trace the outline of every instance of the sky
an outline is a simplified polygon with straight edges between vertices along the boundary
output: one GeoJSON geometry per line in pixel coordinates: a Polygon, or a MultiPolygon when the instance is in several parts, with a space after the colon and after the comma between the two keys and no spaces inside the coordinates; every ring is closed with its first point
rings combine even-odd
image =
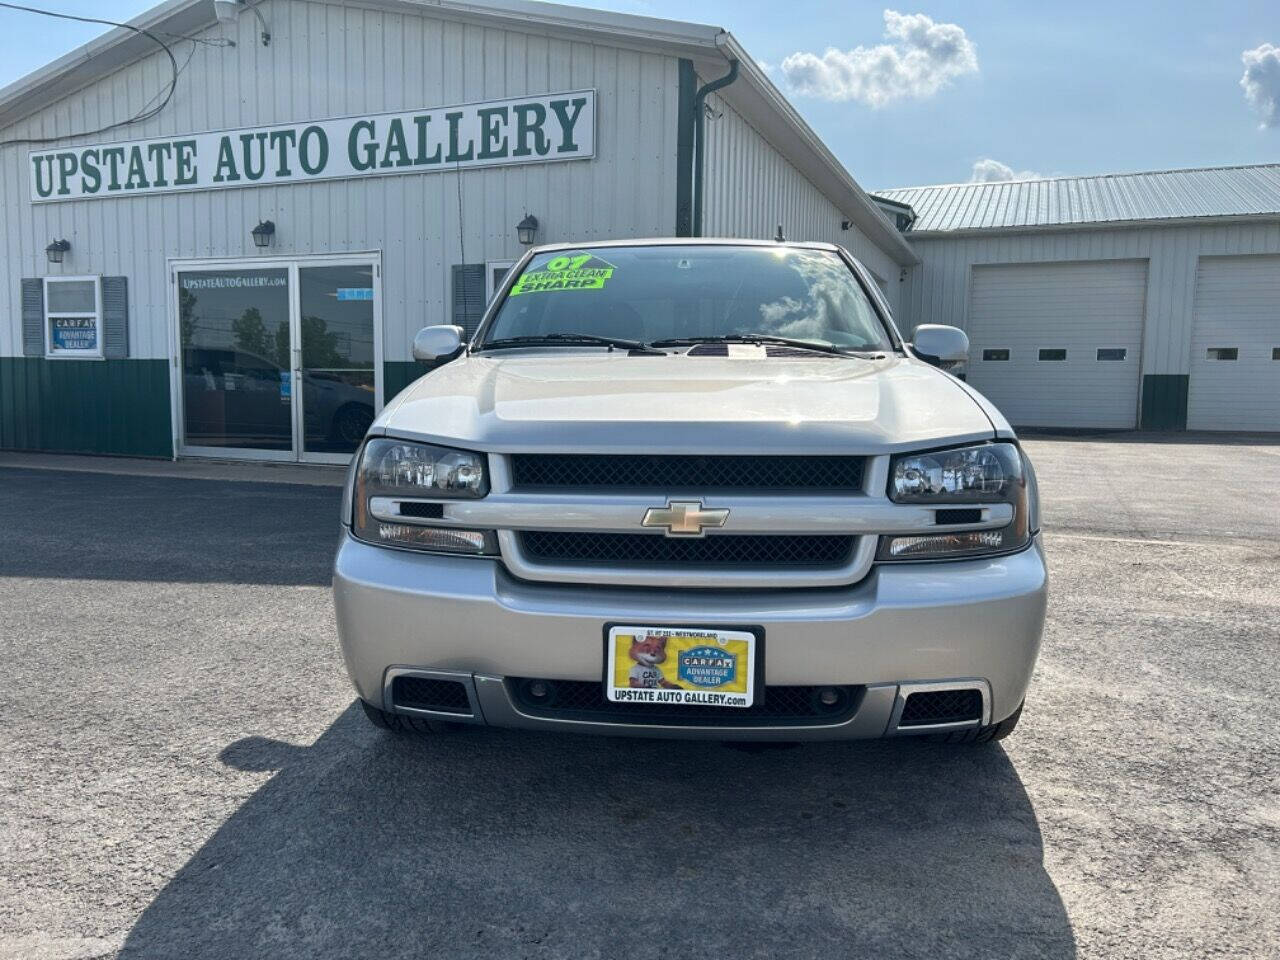
{"type": "MultiPolygon", "coordinates": [[[[865,189],[989,179],[1074,175],[1280,161],[1280,2],[1276,0],[1201,0],[1138,4],[1128,0],[897,2],[786,0],[593,0],[579,5],[721,25],[734,34],[865,189]]],[[[0,87],[91,39],[105,28],[72,24],[0,8],[0,87]]],[[[22,0],[49,10],[124,20],[154,6],[152,0],[22,0]]]]}

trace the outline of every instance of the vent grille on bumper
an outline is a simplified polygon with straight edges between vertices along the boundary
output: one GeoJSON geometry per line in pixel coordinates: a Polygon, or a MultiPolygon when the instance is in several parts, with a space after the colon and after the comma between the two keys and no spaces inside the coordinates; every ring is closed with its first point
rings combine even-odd
{"type": "Polygon", "coordinates": [[[864,688],[859,686],[767,686],[760,701],[746,708],[620,703],[607,700],[601,683],[584,681],[539,681],[551,692],[542,698],[531,696],[530,687],[534,680],[508,677],[508,691],[522,712],[539,717],[598,722],[700,726],[826,725],[844,722],[857,711],[864,688]],[[819,698],[820,691],[837,691],[835,703],[823,704],[819,698]]]}
{"type": "Polygon", "coordinates": [[[932,725],[980,720],[982,716],[982,693],[976,689],[949,690],[910,693],[905,702],[899,723],[900,727],[932,725]]]}
{"type": "Polygon", "coordinates": [[[472,710],[465,685],[458,681],[410,676],[398,676],[393,680],[392,695],[395,706],[460,714],[471,716],[472,710]]]}
{"type": "Polygon", "coordinates": [[[682,539],[651,534],[620,534],[528,531],[519,534],[522,551],[531,562],[546,564],[561,563],[624,565],[677,565],[719,567],[750,567],[839,566],[849,562],[857,538],[850,536],[807,535],[718,535],[682,539]]]}
{"type": "Polygon", "coordinates": [[[569,488],[580,490],[619,489],[673,491],[736,489],[767,491],[833,491],[862,492],[864,458],[843,456],[695,456],[514,454],[510,459],[514,487],[569,488]]]}

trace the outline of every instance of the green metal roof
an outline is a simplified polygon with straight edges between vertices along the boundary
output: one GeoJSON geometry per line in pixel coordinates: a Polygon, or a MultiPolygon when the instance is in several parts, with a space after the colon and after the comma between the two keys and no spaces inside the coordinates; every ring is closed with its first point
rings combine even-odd
{"type": "Polygon", "coordinates": [[[1191,219],[1280,215],[1280,164],[1202,168],[1094,176],[970,183],[879,190],[873,195],[910,205],[917,215],[912,234],[1191,219]]]}

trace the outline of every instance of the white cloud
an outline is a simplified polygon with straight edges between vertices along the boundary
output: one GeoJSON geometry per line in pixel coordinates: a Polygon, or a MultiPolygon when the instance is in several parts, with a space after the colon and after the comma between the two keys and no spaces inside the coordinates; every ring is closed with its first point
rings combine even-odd
{"type": "Polygon", "coordinates": [[[895,100],[930,97],[956,77],[979,71],[976,48],[957,24],[937,23],[924,14],[902,14],[887,8],[884,12],[885,36],[891,42],[871,47],[859,46],[847,51],[829,48],[821,56],[806,52],[794,52],[781,62],[781,72],[787,84],[794,92],[833,101],[858,101],[877,109],[895,100]]]}
{"type": "Polygon", "coordinates": [[[970,182],[996,182],[1031,179],[1041,179],[1042,175],[1033,171],[1018,171],[1003,162],[990,158],[981,158],[973,164],[970,182]]]}
{"type": "Polygon", "coordinates": [[[1241,55],[1245,70],[1240,82],[1246,101],[1262,118],[1261,127],[1280,127],[1280,48],[1267,42],[1253,49],[1244,51],[1241,55]]]}

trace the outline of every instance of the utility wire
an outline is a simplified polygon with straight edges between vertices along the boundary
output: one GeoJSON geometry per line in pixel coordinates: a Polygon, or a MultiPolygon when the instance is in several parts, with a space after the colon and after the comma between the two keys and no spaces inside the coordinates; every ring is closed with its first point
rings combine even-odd
{"type": "Polygon", "coordinates": [[[38,138],[30,137],[0,141],[0,146],[23,144],[37,145],[54,143],[71,138],[97,135],[121,127],[145,121],[159,114],[168,104],[175,93],[180,69],[173,53],[169,46],[155,34],[148,30],[124,23],[57,12],[0,0],[0,8],[32,13],[60,19],[125,28],[151,40],[163,50],[170,60],[173,75],[161,102],[155,107],[148,106],[161,94],[156,94],[140,112],[131,118],[103,126],[93,130],[75,132],[53,137],[38,138]]]}
{"type": "Polygon", "coordinates": [[[235,41],[229,38],[220,37],[216,38],[209,38],[192,35],[187,35],[161,31],[160,35],[176,40],[183,40],[190,41],[196,44],[214,47],[236,47],[235,41]]]}
{"type": "Polygon", "coordinates": [[[455,176],[457,191],[459,230],[460,253],[461,263],[466,265],[465,250],[465,235],[463,215],[463,194],[461,174],[461,162],[457,161],[455,169],[455,176]]]}
{"type": "MultiPolygon", "coordinates": [[[[174,79],[175,82],[189,66],[193,58],[196,51],[202,43],[208,43],[194,37],[182,38],[192,42],[192,45],[185,59],[179,67],[174,79]]],[[[145,110],[158,100],[164,91],[163,88],[154,95],[144,105],[142,109],[145,110]]],[[[221,47],[224,44],[214,44],[221,47]]]]}

